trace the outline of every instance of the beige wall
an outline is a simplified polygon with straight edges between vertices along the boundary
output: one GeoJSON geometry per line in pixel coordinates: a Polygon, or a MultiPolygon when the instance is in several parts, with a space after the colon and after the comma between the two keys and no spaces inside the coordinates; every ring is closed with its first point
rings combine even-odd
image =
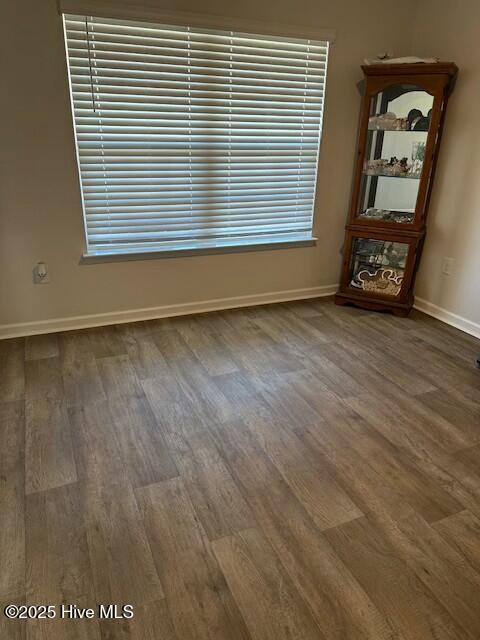
{"type": "MultiPolygon", "coordinates": [[[[213,0],[161,3],[164,8],[335,28],[339,34],[331,52],[316,210],[316,232],[320,239],[317,247],[236,254],[88,265],[78,265],[84,245],[80,199],[76,171],[61,22],[53,0],[9,0],[2,3],[1,29],[2,67],[0,201],[0,325],[109,312],[333,284],[338,281],[341,260],[340,252],[349,197],[360,100],[355,84],[361,77],[359,66],[364,58],[387,50],[399,55],[409,53],[412,16],[416,1],[340,0],[244,0],[240,2],[213,0]],[[33,286],[32,267],[41,259],[49,264],[51,285],[33,286]]],[[[447,203],[442,209],[438,192],[434,203],[437,210],[437,236],[443,247],[450,230],[445,206],[459,199],[470,214],[474,202],[463,192],[463,183],[472,179],[472,163],[478,163],[474,150],[475,140],[460,114],[460,90],[457,104],[452,105],[452,120],[460,134],[446,136],[449,148],[457,146],[458,168],[453,186],[445,187],[447,203]],[[458,151],[461,141],[467,143],[468,154],[458,151]]],[[[466,70],[461,84],[473,101],[467,118],[473,119],[475,85],[466,70]]],[[[422,277],[422,292],[441,300],[438,286],[422,277]]],[[[458,269],[465,241],[455,235],[455,245],[458,249],[458,269]]],[[[467,44],[461,53],[450,55],[466,65],[467,44]]],[[[444,153],[440,172],[442,181],[447,181],[444,153]]],[[[457,303],[468,284],[462,281],[457,303]]],[[[428,263],[437,264],[430,247],[428,263]]],[[[453,247],[440,251],[452,255],[453,247]]],[[[471,311],[467,304],[461,304],[466,313],[471,311]]]]}
{"type": "Polygon", "coordinates": [[[415,22],[413,49],[418,55],[434,55],[444,60],[456,62],[460,69],[457,85],[450,100],[436,179],[429,217],[429,229],[416,292],[418,297],[475,323],[480,324],[480,121],[479,113],[480,97],[480,49],[479,45],[480,3],[476,0],[463,0],[455,3],[450,0],[421,0],[415,22]],[[441,274],[442,257],[451,257],[455,260],[453,274],[449,276],[441,274]]]}

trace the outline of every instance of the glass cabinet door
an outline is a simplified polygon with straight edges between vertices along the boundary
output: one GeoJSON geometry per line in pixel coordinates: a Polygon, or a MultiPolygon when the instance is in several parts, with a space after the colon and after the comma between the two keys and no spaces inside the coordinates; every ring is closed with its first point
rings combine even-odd
{"type": "Polygon", "coordinates": [[[417,86],[406,84],[391,85],[371,98],[364,162],[357,215],[359,219],[404,224],[414,223],[417,199],[433,105],[433,96],[417,86]]]}
{"type": "Polygon", "coordinates": [[[404,280],[410,244],[396,241],[390,241],[365,237],[353,237],[352,244],[350,270],[348,284],[350,288],[372,294],[396,298],[400,296],[404,280]]]}

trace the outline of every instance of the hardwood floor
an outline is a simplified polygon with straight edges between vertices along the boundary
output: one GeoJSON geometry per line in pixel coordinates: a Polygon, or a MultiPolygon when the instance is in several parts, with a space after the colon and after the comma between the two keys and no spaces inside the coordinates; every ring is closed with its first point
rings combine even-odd
{"type": "Polygon", "coordinates": [[[222,312],[56,334],[0,342],[0,604],[69,604],[96,608],[98,604],[134,605],[132,620],[9,620],[0,616],[0,639],[9,640],[476,640],[480,638],[480,372],[473,367],[480,342],[418,312],[405,319],[334,306],[330,299],[222,312]]]}

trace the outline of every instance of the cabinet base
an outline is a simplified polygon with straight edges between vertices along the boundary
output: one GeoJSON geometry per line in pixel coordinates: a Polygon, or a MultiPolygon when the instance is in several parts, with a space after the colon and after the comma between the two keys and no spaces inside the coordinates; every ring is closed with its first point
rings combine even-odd
{"type": "Polygon", "coordinates": [[[395,315],[395,316],[404,317],[408,316],[413,306],[413,299],[405,303],[390,302],[381,300],[369,299],[345,293],[338,292],[335,296],[335,304],[340,305],[351,305],[368,310],[383,312],[389,312],[395,315]]]}

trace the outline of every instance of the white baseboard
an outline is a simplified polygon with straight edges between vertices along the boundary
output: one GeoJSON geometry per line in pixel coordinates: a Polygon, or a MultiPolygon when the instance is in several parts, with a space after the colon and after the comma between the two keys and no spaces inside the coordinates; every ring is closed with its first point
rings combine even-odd
{"type": "MultiPolygon", "coordinates": [[[[4,325],[0,325],[0,339],[19,337],[116,324],[155,319],[219,310],[330,296],[337,291],[338,285],[323,286],[215,299],[211,300],[108,313],[94,314],[32,322],[4,325]]],[[[421,298],[416,298],[414,307],[419,310],[477,338],[480,338],[480,325],[448,311],[421,298]]]]}
{"type": "Polygon", "coordinates": [[[456,328],[477,338],[480,338],[480,324],[471,321],[461,316],[460,316],[420,298],[415,298],[414,308],[448,324],[456,328]]]}
{"type": "Polygon", "coordinates": [[[250,295],[215,299],[211,300],[116,312],[85,315],[80,316],[6,325],[0,325],[0,339],[26,336],[115,324],[169,317],[227,309],[322,297],[333,295],[338,290],[338,285],[327,285],[316,287],[281,291],[250,295]]]}

